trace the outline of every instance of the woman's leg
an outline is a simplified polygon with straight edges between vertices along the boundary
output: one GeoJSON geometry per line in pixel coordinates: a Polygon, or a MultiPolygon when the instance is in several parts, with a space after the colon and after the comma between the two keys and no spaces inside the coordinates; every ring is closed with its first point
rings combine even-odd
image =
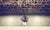
{"type": "Polygon", "coordinates": [[[27,24],[27,22],[23,22],[23,26],[26,26],[27,24]]]}

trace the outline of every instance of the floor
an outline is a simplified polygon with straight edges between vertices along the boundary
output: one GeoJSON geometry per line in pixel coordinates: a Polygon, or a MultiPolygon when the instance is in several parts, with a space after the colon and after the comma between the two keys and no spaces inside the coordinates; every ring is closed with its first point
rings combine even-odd
{"type": "MultiPolygon", "coordinates": [[[[27,26],[50,26],[50,16],[38,15],[27,15],[29,18],[29,22],[28,20],[27,26]]],[[[11,15],[7,16],[0,16],[0,26],[22,26],[22,22],[20,18],[21,18],[21,15],[11,15]]]]}
{"type": "Polygon", "coordinates": [[[50,27],[40,26],[24,26],[26,27],[22,26],[2,26],[1,25],[0,30],[50,30],[50,27]]]}
{"type": "Polygon", "coordinates": [[[27,26],[22,26],[22,21],[20,19],[21,16],[17,15],[19,16],[15,15],[11,15],[7,16],[0,16],[0,30],[50,30],[50,16],[38,15],[27,15],[29,18],[29,22],[28,20],[27,26]]]}

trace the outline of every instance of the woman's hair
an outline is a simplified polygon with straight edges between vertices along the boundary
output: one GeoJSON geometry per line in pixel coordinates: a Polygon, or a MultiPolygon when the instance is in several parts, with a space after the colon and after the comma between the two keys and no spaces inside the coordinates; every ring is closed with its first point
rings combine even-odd
{"type": "Polygon", "coordinates": [[[25,15],[23,15],[24,20],[28,17],[25,15]]]}

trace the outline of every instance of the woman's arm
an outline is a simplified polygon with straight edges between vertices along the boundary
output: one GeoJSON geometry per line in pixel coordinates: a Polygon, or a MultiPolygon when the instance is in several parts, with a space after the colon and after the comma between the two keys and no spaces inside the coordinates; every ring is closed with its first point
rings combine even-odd
{"type": "Polygon", "coordinates": [[[23,21],[22,17],[20,18],[23,23],[22,19],[23,21]]]}
{"type": "Polygon", "coordinates": [[[23,22],[22,19],[21,21],[23,22]]]}
{"type": "Polygon", "coordinates": [[[27,23],[28,21],[30,19],[27,19],[27,23]]]}
{"type": "Polygon", "coordinates": [[[27,23],[29,19],[29,18],[28,16],[27,19],[27,23]]]}

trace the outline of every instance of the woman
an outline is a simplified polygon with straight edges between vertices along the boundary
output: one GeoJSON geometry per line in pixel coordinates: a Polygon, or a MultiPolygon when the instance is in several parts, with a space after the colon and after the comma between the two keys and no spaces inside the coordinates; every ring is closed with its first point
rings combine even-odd
{"type": "Polygon", "coordinates": [[[21,18],[22,23],[25,27],[26,26],[28,21],[28,17],[25,15],[24,14],[21,18]]]}

